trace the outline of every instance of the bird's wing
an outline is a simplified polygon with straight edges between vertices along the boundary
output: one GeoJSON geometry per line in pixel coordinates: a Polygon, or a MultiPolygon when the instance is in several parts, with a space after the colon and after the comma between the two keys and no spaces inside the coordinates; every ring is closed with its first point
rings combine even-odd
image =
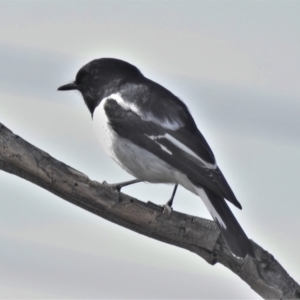
{"type": "Polygon", "coordinates": [[[225,198],[239,208],[241,207],[221,172],[217,166],[213,155],[204,138],[198,130],[191,130],[185,126],[173,129],[169,126],[164,126],[156,121],[146,120],[139,115],[136,110],[128,106],[121,105],[119,101],[109,97],[104,105],[104,109],[109,121],[111,128],[120,136],[129,140],[136,145],[152,153],[176,169],[180,171],[193,181],[207,188],[221,197],[225,198]]]}

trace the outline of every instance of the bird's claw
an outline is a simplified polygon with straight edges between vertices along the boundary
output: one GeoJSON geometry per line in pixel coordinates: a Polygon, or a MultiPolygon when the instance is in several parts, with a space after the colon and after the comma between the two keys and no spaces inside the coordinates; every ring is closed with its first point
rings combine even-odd
{"type": "Polygon", "coordinates": [[[134,179],[134,180],[127,181],[113,184],[110,184],[105,181],[102,182],[103,185],[111,189],[112,190],[120,192],[122,188],[135,183],[141,182],[142,181],[138,179],[134,179]]]}
{"type": "Polygon", "coordinates": [[[111,190],[116,192],[116,201],[115,205],[120,202],[120,193],[121,187],[117,184],[110,184],[105,181],[103,181],[102,184],[103,185],[111,190]]]}
{"type": "Polygon", "coordinates": [[[103,185],[108,188],[115,191],[120,192],[121,188],[122,187],[118,184],[110,184],[105,181],[103,181],[102,184],[103,185]]]}
{"type": "Polygon", "coordinates": [[[170,215],[172,212],[173,208],[172,207],[167,204],[169,203],[164,204],[166,205],[161,205],[162,208],[163,206],[163,214],[165,214],[170,215]]]}

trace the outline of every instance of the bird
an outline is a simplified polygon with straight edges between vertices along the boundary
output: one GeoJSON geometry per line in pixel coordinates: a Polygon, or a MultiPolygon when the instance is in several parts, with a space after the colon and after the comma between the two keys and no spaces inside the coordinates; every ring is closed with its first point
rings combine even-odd
{"type": "Polygon", "coordinates": [[[59,87],[58,91],[76,90],[80,92],[87,107],[92,117],[96,134],[102,146],[112,159],[136,179],[119,185],[114,185],[118,190],[128,184],[139,182],[174,184],[174,190],[171,198],[165,205],[171,207],[178,184],[202,199],[219,229],[232,254],[239,259],[244,259],[249,256],[254,257],[252,244],[229,208],[227,201],[242,210],[241,206],[217,164],[215,157],[205,138],[199,130],[185,103],[163,86],[145,77],[137,67],[123,60],[115,58],[100,58],[91,61],[82,67],[77,73],[75,81],[59,87]]]}

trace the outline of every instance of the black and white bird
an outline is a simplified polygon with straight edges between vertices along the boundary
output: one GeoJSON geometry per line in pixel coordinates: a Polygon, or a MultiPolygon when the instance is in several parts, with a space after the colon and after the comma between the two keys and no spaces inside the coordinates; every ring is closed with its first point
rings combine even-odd
{"type": "Polygon", "coordinates": [[[80,91],[91,114],[98,137],[103,147],[108,153],[120,166],[137,179],[133,182],[143,181],[153,183],[167,183],[176,184],[171,200],[166,204],[171,205],[178,184],[187,189],[201,198],[217,224],[232,253],[239,258],[244,258],[248,255],[253,256],[253,252],[251,243],[227,205],[226,200],[241,209],[240,205],[217,164],[213,153],[205,139],[197,127],[186,105],[177,97],[167,89],[147,78],[134,66],[122,60],[110,58],[102,58],[91,61],[80,69],[77,74],[74,82],[58,87],[59,91],[72,90],[80,91]]]}

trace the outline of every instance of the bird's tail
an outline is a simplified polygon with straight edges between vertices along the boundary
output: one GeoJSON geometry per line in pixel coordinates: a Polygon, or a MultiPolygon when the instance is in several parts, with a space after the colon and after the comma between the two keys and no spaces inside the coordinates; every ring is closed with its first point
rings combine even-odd
{"type": "Polygon", "coordinates": [[[196,193],[201,197],[210,213],[217,224],[219,229],[229,248],[234,255],[240,258],[244,258],[248,255],[255,258],[252,245],[245,233],[234,216],[226,202],[223,198],[211,191],[206,188],[197,186],[198,185],[193,184],[196,193]]]}

